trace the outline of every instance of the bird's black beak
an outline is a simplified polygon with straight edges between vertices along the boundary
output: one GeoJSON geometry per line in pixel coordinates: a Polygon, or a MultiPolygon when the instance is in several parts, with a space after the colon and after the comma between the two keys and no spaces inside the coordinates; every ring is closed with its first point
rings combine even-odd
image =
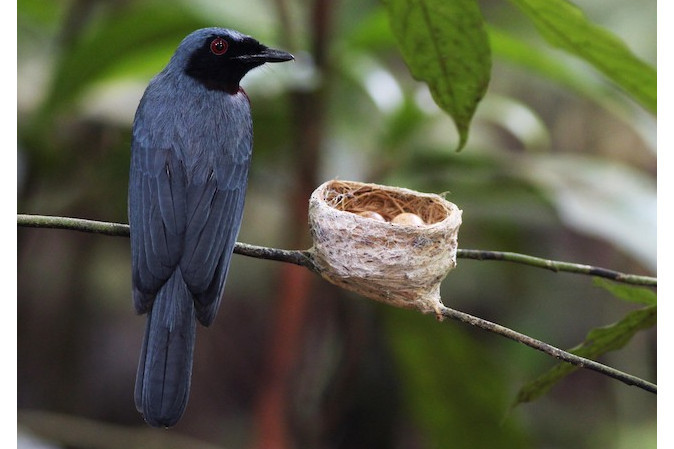
{"type": "Polygon", "coordinates": [[[271,48],[265,48],[262,52],[255,56],[260,58],[266,62],[282,62],[292,60],[294,60],[294,56],[291,54],[282,50],[275,49],[271,48]]]}
{"type": "Polygon", "coordinates": [[[259,62],[260,64],[268,62],[282,62],[292,60],[294,60],[294,56],[291,54],[282,50],[265,47],[262,50],[254,54],[242,55],[236,59],[245,59],[251,61],[259,62]]]}

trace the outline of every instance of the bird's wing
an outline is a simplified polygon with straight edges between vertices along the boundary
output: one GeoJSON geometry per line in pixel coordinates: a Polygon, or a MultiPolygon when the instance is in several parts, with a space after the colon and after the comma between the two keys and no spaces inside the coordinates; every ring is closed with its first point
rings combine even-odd
{"type": "Polygon", "coordinates": [[[138,313],[144,313],[149,310],[156,294],[161,287],[170,277],[180,261],[183,251],[186,222],[187,179],[184,164],[170,148],[164,149],[147,148],[135,140],[132,144],[132,152],[129,187],[129,215],[132,255],[132,273],[134,296],[134,305],[138,313]]]}
{"type": "Polygon", "coordinates": [[[213,321],[221,299],[232,254],[242,219],[250,158],[250,142],[243,141],[235,144],[237,148],[228,149],[227,154],[220,157],[204,178],[197,176],[193,178],[187,187],[186,204],[187,219],[183,253],[180,262],[180,267],[186,282],[195,299],[196,315],[200,322],[207,326],[213,321]],[[247,155],[244,157],[231,157],[236,153],[247,155]]]}
{"type": "Polygon", "coordinates": [[[190,292],[194,295],[197,318],[206,326],[212,322],[219,306],[230,261],[242,219],[249,163],[250,142],[237,142],[235,148],[212,160],[211,167],[203,166],[197,171],[208,173],[202,176],[191,174],[179,153],[170,149],[147,149],[138,144],[132,145],[132,158],[130,176],[129,207],[133,265],[134,304],[138,313],[148,312],[159,288],[168,280],[178,266],[190,292]]]}

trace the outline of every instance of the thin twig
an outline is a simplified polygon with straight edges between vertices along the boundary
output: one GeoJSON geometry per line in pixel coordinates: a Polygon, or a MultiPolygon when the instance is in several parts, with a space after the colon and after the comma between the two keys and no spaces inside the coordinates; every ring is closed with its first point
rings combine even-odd
{"type": "MultiPolygon", "coordinates": [[[[105,222],[67,217],[47,216],[40,215],[18,214],[17,219],[18,226],[26,227],[56,229],[63,229],[121,237],[129,237],[129,225],[118,223],[105,222]]],[[[241,255],[262,259],[291,263],[305,267],[311,270],[316,271],[309,251],[295,250],[286,250],[259,246],[237,242],[235,245],[234,252],[241,255]]]]}
{"type": "MultiPolygon", "coordinates": [[[[657,386],[647,381],[602,364],[570,353],[528,336],[492,322],[443,306],[439,310],[442,316],[474,326],[518,342],[556,358],[579,367],[592,370],[652,393],[657,393],[657,386]]],[[[503,253],[491,251],[458,250],[457,257],[481,260],[505,260],[557,271],[562,271],[599,276],[626,283],[641,285],[656,286],[656,279],[642,276],[629,275],[601,268],[547,260],[515,253],[503,253]]],[[[17,226],[43,228],[67,229],[114,236],[129,236],[129,225],[63,217],[17,214],[17,226]]],[[[314,272],[319,272],[313,261],[311,250],[285,250],[258,246],[237,242],[234,251],[238,254],[263,259],[291,263],[305,267],[314,272]]]]}
{"type": "Polygon", "coordinates": [[[547,269],[556,272],[567,272],[602,277],[615,281],[629,284],[653,287],[657,287],[657,279],[652,277],[621,273],[613,270],[587,265],[558,261],[549,260],[532,256],[510,252],[504,252],[464,249],[458,249],[457,253],[457,257],[461,258],[479,260],[497,260],[508,261],[532,266],[547,269]]]}
{"type": "Polygon", "coordinates": [[[125,224],[97,221],[85,219],[66,217],[23,214],[17,214],[17,225],[24,227],[59,229],[73,230],[91,233],[95,233],[112,236],[116,236],[129,237],[129,225],[125,224]]]}
{"type": "Polygon", "coordinates": [[[515,331],[495,323],[444,306],[440,306],[440,312],[442,316],[468,324],[499,335],[520,343],[547,354],[553,357],[579,367],[592,370],[613,378],[629,385],[638,387],[648,392],[657,393],[657,385],[621,371],[586,358],[581,357],[560,349],[541,341],[515,331]]]}

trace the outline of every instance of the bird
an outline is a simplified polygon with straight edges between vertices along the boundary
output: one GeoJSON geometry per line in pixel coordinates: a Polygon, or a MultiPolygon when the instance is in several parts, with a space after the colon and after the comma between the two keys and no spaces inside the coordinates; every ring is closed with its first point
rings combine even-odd
{"type": "Polygon", "coordinates": [[[179,421],[185,410],[189,397],[197,321],[207,327],[214,321],[222,298],[232,255],[241,224],[252,153],[253,134],[250,101],[240,82],[249,71],[264,64],[294,60],[293,54],[265,46],[252,37],[231,29],[211,27],[196,30],[184,38],[163,70],[151,79],[140,101],[133,121],[129,175],[128,208],[130,231],[133,306],[137,314],[147,314],[147,322],[139,360],[134,394],[135,406],[148,424],[154,427],[172,427],[179,421]]]}

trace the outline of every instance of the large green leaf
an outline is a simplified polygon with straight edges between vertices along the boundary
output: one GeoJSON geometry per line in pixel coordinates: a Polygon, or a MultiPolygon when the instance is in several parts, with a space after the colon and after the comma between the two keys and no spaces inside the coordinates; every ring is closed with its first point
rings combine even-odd
{"type": "MultiPolygon", "coordinates": [[[[543,77],[575,91],[600,103],[608,86],[585,73],[579,73],[567,64],[564,60],[560,60],[558,52],[550,52],[548,47],[540,47],[505,30],[490,26],[488,29],[491,47],[494,59],[499,59],[518,66],[528,73],[543,77]]],[[[610,104],[615,107],[614,103],[610,104]]]]}
{"type": "Polygon", "coordinates": [[[565,0],[510,0],[516,5],[531,19],[540,33],[549,43],[581,58],[591,64],[630,95],[651,113],[656,113],[657,105],[657,75],[655,69],[635,56],[621,40],[608,31],[590,22],[579,8],[565,0]]]}
{"type": "MultiPolygon", "coordinates": [[[[607,352],[619,349],[626,345],[638,331],[650,328],[656,325],[657,317],[657,306],[649,306],[629,313],[617,323],[604,327],[594,329],[589,332],[584,342],[568,352],[587,358],[593,359],[607,352]]],[[[577,366],[566,363],[560,363],[544,374],[523,386],[519,391],[514,405],[532,401],[543,395],[560,380],[569,374],[577,370],[577,366]]]]}
{"type": "Polygon", "coordinates": [[[485,94],[489,83],[491,67],[491,57],[489,43],[482,15],[475,0],[385,0],[392,29],[402,54],[414,78],[426,82],[436,103],[452,117],[459,133],[460,141],[457,149],[462,149],[467,140],[470,123],[479,102],[485,94]]]}

